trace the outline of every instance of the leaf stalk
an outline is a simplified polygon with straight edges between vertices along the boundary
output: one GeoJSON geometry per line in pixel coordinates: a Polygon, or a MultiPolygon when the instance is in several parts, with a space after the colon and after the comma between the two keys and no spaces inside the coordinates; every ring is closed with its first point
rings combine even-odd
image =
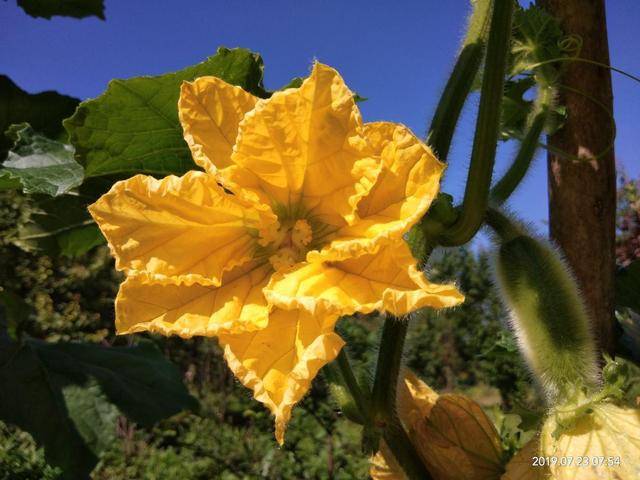
{"type": "Polygon", "coordinates": [[[500,118],[507,58],[509,52],[514,4],[513,0],[496,0],[493,7],[491,25],[489,34],[479,110],[470,165],[463,202],[456,221],[438,240],[440,244],[447,246],[455,246],[467,243],[475,234],[483,223],[488,203],[490,187],[500,126],[500,118]]]}
{"type": "Polygon", "coordinates": [[[475,5],[470,19],[466,38],[455,65],[442,94],[431,122],[427,136],[427,142],[441,161],[446,162],[454,132],[464,105],[475,81],[483,59],[492,0],[478,0],[475,5]]]}
{"type": "Polygon", "coordinates": [[[497,205],[501,205],[511,196],[523,179],[529,169],[538,147],[538,142],[546,123],[547,113],[545,109],[536,114],[524,137],[521,142],[518,152],[512,164],[499,181],[494,186],[491,190],[490,195],[491,202],[497,205]]]}

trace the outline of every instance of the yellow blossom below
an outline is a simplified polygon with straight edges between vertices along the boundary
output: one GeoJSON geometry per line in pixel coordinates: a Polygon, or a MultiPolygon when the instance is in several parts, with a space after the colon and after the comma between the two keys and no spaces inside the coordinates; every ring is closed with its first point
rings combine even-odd
{"type": "Polygon", "coordinates": [[[540,455],[561,459],[571,457],[573,462],[569,466],[564,462],[550,465],[552,478],[558,480],[634,480],[640,478],[640,409],[619,407],[610,403],[600,403],[592,406],[588,413],[581,414],[578,418],[572,419],[569,412],[553,412],[543,426],[540,444],[540,455]]]}
{"type": "MultiPolygon", "coordinates": [[[[399,384],[397,396],[397,409],[399,417],[413,445],[433,477],[442,480],[472,479],[477,480],[498,480],[502,473],[502,450],[499,436],[494,427],[479,405],[469,398],[462,395],[451,394],[439,395],[408,370],[404,370],[404,380],[399,384]]],[[[388,447],[383,440],[380,451],[371,460],[370,476],[375,480],[404,480],[406,477],[395,461],[388,447]]]]}
{"type": "Polygon", "coordinates": [[[540,458],[540,438],[536,436],[530,440],[510,459],[505,468],[505,472],[499,480],[545,480],[551,478],[548,465],[539,465],[534,466],[534,457],[540,458]]]}
{"type": "Polygon", "coordinates": [[[205,171],[157,179],[140,175],[116,184],[89,209],[107,239],[118,268],[127,274],[116,299],[116,327],[119,334],[149,331],[188,338],[195,335],[216,336],[224,348],[226,361],[237,377],[276,416],[276,435],[280,443],[293,406],[303,397],[320,368],[335,358],[344,343],[332,328],[340,315],[379,310],[401,315],[422,307],[442,308],[458,304],[464,299],[453,285],[432,285],[417,268],[403,237],[426,212],[437,193],[444,165],[405,126],[383,122],[364,124],[351,92],[335,70],[318,62],[301,86],[274,93],[269,99],[260,99],[215,77],[204,77],[182,84],[178,114],[195,162],[205,171]]]}

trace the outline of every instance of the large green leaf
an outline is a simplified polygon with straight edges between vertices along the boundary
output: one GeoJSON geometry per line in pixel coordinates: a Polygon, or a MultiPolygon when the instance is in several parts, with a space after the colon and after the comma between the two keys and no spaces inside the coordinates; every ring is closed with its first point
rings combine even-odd
{"type": "Polygon", "coordinates": [[[17,0],[17,4],[29,15],[36,18],[39,17],[49,19],[53,16],[64,16],[78,18],[82,18],[90,16],[95,16],[104,20],[104,4],[103,0],[17,0]]]}
{"type": "Polygon", "coordinates": [[[158,349],[148,342],[132,347],[105,347],[96,345],[64,343],[53,344],[29,339],[23,346],[5,339],[0,340],[0,382],[3,388],[0,397],[0,419],[16,425],[32,434],[37,443],[44,447],[48,462],[64,470],[64,478],[75,479],[87,478],[94,466],[101,451],[115,438],[117,417],[123,414],[135,422],[147,426],[187,408],[196,408],[197,404],[184,387],[178,369],[164,358],[158,349]]]}
{"type": "Polygon", "coordinates": [[[263,71],[262,59],[256,54],[244,49],[232,49],[220,48],[216,55],[197,65],[172,73],[156,76],[111,81],[106,92],[97,98],[81,103],[75,114],[64,122],[72,143],[76,149],[77,159],[84,167],[86,177],[119,174],[132,174],[140,172],[163,175],[184,173],[197,168],[192,160],[190,152],[183,138],[177,112],[177,105],[181,82],[212,74],[261,97],[269,96],[262,85],[263,71]]]}
{"type": "Polygon", "coordinates": [[[4,132],[8,129],[10,125],[26,122],[30,124],[34,130],[52,139],[65,141],[66,133],[62,125],[62,120],[72,115],[80,100],[75,98],[60,94],[54,91],[48,91],[35,94],[30,94],[21,89],[5,75],[0,75],[0,160],[4,159],[8,150],[12,146],[12,141],[4,136],[4,132]]]}
{"type": "Polygon", "coordinates": [[[97,461],[97,457],[85,443],[70,418],[63,394],[51,381],[43,365],[34,349],[27,345],[21,346],[0,341],[0,383],[2,387],[0,395],[0,419],[17,426],[31,434],[37,443],[45,448],[45,455],[48,462],[61,468],[66,479],[82,479],[87,477],[97,461]]]}
{"type": "Polygon", "coordinates": [[[12,338],[16,337],[20,328],[21,323],[31,315],[31,307],[26,303],[24,299],[14,292],[10,290],[7,286],[3,286],[0,290],[0,332],[5,332],[12,338]]]}
{"type": "Polygon", "coordinates": [[[30,210],[25,220],[19,224],[13,243],[26,251],[37,251],[55,256],[64,253],[69,256],[81,255],[97,244],[103,243],[102,237],[87,210],[87,206],[92,200],[81,195],[77,194],[56,197],[34,196],[30,202],[30,210]],[[83,238],[89,241],[82,242],[83,238]]]}
{"type": "Polygon", "coordinates": [[[72,258],[82,255],[95,247],[105,244],[106,240],[96,225],[92,224],[70,230],[63,234],[57,235],[56,242],[59,249],[59,253],[64,256],[72,258]]]}
{"type": "Polygon", "coordinates": [[[38,134],[27,124],[20,124],[11,126],[7,135],[14,140],[15,144],[9,152],[7,159],[0,170],[0,176],[7,175],[20,181],[24,193],[30,194],[38,193],[56,196],[63,194],[82,183],[83,177],[83,168],[74,159],[74,149],[69,145],[55,141],[38,134]]]}
{"type": "Polygon", "coordinates": [[[122,413],[135,422],[147,426],[187,408],[197,408],[194,398],[189,395],[182,382],[182,376],[178,368],[167,360],[151,341],[144,341],[134,347],[107,347],[91,344],[69,343],[49,343],[37,341],[31,341],[39,356],[59,386],[64,389],[68,385],[85,385],[88,380],[97,382],[109,401],[115,404],[122,413]]]}
{"type": "Polygon", "coordinates": [[[62,255],[74,257],[84,254],[92,248],[105,243],[105,239],[89,214],[87,207],[110,188],[120,177],[105,176],[92,178],[84,181],[75,191],[54,198],[44,195],[32,195],[28,197],[23,216],[19,222],[16,231],[11,240],[16,246],[28,251],[35,251],[53,256],[62,255]]]}

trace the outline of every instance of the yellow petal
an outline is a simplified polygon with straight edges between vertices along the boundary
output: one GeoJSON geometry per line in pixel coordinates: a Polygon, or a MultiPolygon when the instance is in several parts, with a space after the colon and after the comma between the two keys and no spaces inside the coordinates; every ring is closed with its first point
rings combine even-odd
{"type": "MultiPolygon", "coordinates": [[[[402,372],[402,380],[398,383],[397,396],[397,412],[400,420],[411,436],[429,415],[438,398],[438,394],[406,367],[402,372]]],[[[397,462],[386,442],[383,439],[380,443],[380,449],[370,461],[371,465],[369,473],[374,480],[403,480],[407,478],[404,472],[397,462]]]]}
{"type": "Polygon", "coordinates": [[[544,424],[541,436],[541,455],[560,458],[571,456],[573,461],[569,467],[558,464],[550,466],[553,478],[557,480],[630,480],[640,478],[640,410],[620,407],[606,403],[593,406],[592,412],[581,416],[572,427],[565,430],[555,439],[554,434],[558,424],[555,416],[551,416],[544,424]],[[610,466],[609,461],[614,462],[610,466]]]}
{"type": "Polygon", "coordinates": [[[383,310],[395,315],[403,315],[420,308],[429,306],[435,308],[451,307],[462,302],[464,298],[453,285],[438,285],[430,283],[416,267],[408,247],[404,241],[400,240],[383,247],[375,254],[368,254],[338,262],[322,263],[301,263],[286,271],[275,273],[264,292],[268,300],[281,308],[305,308],[311,313],[328,312],[346,315],[356,312],[367,313],[377,310],[383,310]]]}
{"type": "Polygon", "coordinates": [[[178,108],[179,117],[184,131],[184,137],[191,150],[194,161],[208,172],[212,173],[231,164],[231,153],[236,140],[239,124],[245,114],[254,108],[259,99],[239,87],[231,85],[216,77],[208,76],[199,78],[192,82],[186,82],[182,84],[178,108]]]}
{"type": "Polygon", "coordinates": [[[275,218],[248,206],[232,195],[225,193],[213,176],[199,172],[190,172],[182,177],[170,176],[160,180],[140,175],[114,184],[110,191],[88,208],[108,241],[116,260],[116,268],[130,275],[142,275],[157,283],[220,285],[222,273],[250,260],[254,252],[258,232],[267,230],[275,218]]]}
{"type": "MultiPolygon", "coordinates": [[[[412,443],[433,477],[439,480],[458,480],[462,479],[485,480],[498,480],[502,471],[502,454],[500,438],[493,425],[476,402],[462,395],[439,395],[407,369],[403,371],[403,381],[398,384],[397,408],[398,413],[412,443]]],[[[370,473],[374,479],[402,480],[406,478],[386,444],[381,441],[381,450],[373,457],[370,473]]]]}
{"type": "Polygon", "coordinates": [[[267,406],[275,417],[275,433],[277,441],[282,444],[284,440],[284,432],[291,415],[292,408],[306,393],[318,371],[337,356],[344,343],[340,337],[332,331],[338,316],[313,316],[301,310],[287,311],[276,309],[270,313],[268,327],[255,332],[220,336],[219,341],[224,347],[224,356],[230,368],[238,379],[247,387],[253,390],[255,399],[267,406]]]}
{"type": "Polygon", "coordinates": [[[405,368],[402,373],[402,381],[399,383],[397,391],[397,409],[399,418],[408,430],[414,430],[418,424],[428,417],[439,396],[437,392],[430,388],[426,383],[421,380],[411,371],[405,368]]]}
{"type": "Polygon", "coordinates": [[[434,478],[445,480],[471,479],[478,480],[497,480],[503,471],[501,442],[498,433],[479,405],[472,400],[462,395],[446,394],[439,397],[425,422],[410,434],[434,478]]]}
{"type": "Polygon", "coordinates": [[[540,457],[540,440],[537,436],[528,441],[519,452],[507,463],[505,472],[500,480],[543,480],[549,478],[550,473],[547,466],[534,466],[534,462],[533,457],[540,457]]]}
{"type": "Polygon", "coordinates": [[[253,110],[246,114],[240,125],[236,144],[232,156],[232,162],[237,165],[220,173],[222,180],[231,191],[248,190],[261,201],[285,212],[302,212],[327,225],[340,226],[353,219],[357,201],[370,190],[380,168],[380,162],[372,157],[372,152],[363,134],[362,122],[351,93],[336,70],[316,62],[311,74],[300,87],[277,92],[269,99],[259,102],[253,110]]]}
{"type": "Polygon", "coordinates": [[[307,256],[307,261],[334,261],[350,257],[354,250],[372,252],[380,241],[399,240],[425,214],[438,191],[444,165],[437,160],[429,148],[423,143],[405,126],[386,122],[365,124],[365,133],[377,156],[379,156],[383,167],[372,190],[359,202],[357,212],[358,216],[353,225],[347,225],[335,233],[335,237],[322,251],[311,251],[307,256]]]}
{"type": "Polygon", "coordinates": [[[261,290],[268,281],[271,270],[268,265],[256,266],[248,264],[224,275],[222,287],[198,285],[166,285],[149,283],[148,279],[135,276],[129,276],[120,287],[116,301],[116,329],[118,334],[126,334],[147,331],[168,335],[178,335],[184,338],[195,336],[214,336],[222,333],[255,331],[268,325],[269,308],[261,290]]]}
{"type": "Polygon", "coordinates": [[[370,460],[370,468],[369,472],[370,476],[373,480],[406,480],[407,477],[401,467],[397,462],[387,444],[384,440],[380,440],[380,449],[370,460]]]}

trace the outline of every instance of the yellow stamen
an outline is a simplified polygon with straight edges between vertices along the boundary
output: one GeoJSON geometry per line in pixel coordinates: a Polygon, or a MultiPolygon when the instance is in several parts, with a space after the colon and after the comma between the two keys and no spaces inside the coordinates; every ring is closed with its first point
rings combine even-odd
{"type": "Polygon", "coordinates": [[[311,242],[312,238],[312,230],[309,224],[304,220],[297,220],[293,227],[291,235],[292,241],[294,246],[301,248],[305,247],[311,242]]]}
{"type": "Polygon", "coordinates": [[[281,270],[303,260],[307,251],[307,245],[309,245],[312,239],[312,230],[307,221],[299,219],[291,227],[291,223],[279,229],[275,233],[270,232],[268,237],[262,237],[259,242],[263,246],[265,241],[270,240],[268,243],[273,245],[275,253],[269,257],[269,261],[275,270],[281,270]]]}
{"type": "Polygon", "coordinates": [[[280,270],[285,269],[295,264],[298,260],[298,256],[296,252],[290,248],[286,247],[279,250],[269,258],[269,261],[273,267],[276,271],[280,270]]]}

